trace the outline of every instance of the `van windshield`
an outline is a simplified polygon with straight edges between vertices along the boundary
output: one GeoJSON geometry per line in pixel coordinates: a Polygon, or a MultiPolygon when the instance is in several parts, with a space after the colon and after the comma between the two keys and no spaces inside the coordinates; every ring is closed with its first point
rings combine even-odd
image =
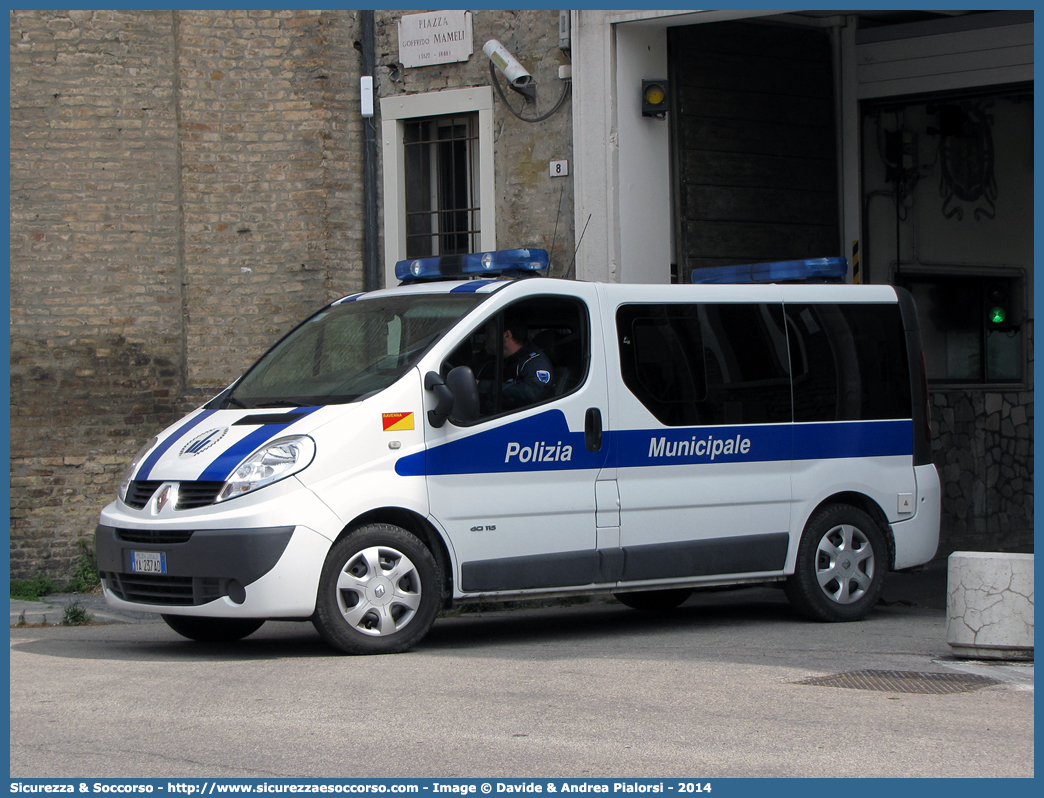
{"type": "Polygon", "coordinates": [[[351,402],[388,387],[401,377],[454,324],[488,296],[468,292],[455,294],[417,295],[351,300],[327,307],[298,326],[251,367],[226,398],[227,404],[246,408],[338,404],[351,402]]]}

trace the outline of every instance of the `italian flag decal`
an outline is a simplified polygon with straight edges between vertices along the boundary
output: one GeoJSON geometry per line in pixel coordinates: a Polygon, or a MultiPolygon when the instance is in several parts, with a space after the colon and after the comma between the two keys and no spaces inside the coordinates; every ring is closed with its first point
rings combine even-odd
{"type": "Polygon", "coordinates": [[[414,429],[414,412],[398,412],[396,413],[382,413],[382,420],[384,431],[405,431],[414,429]]]}

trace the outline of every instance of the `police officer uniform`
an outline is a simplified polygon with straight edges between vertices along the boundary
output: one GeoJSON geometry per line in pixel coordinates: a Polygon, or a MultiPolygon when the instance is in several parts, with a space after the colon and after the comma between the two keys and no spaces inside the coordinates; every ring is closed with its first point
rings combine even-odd
{"type": "Polygon", "coordinates": [[[503,409],[513,409],[537,403],[551,397],[553,393],[552,379],[553,367],[549,358],[539,348],[531,346],[524,346],[504,360],[504,382],[502,390],[503,409]]]}

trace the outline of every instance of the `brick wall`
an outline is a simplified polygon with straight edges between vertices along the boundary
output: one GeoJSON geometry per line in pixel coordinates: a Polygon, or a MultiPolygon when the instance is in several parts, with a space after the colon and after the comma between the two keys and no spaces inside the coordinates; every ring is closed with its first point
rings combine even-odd
{"type": "MultiPolygon", "coordinates": [[[[349,11],[16,11],[11,13],[11,576],[67,575],[79,555],[77,540],[91,537],[99,510],[113,498],[123,467],[147,439],[229,383],[279,336],[323,302],[361,288],[363,247],[362,120],[358,113],[358,12],[349,11]]],[[[510,115],[496,98],[498,240],[507,245],[555,246],[555,273],[563,273],[573,252],[571,180],[549,179],[548,161],[572,158],[569,105],[545,123],[527,124],[510,115]]],[[[538,112],[547,110],[562,90],[556,67],[567,60],[557,47],[557,11],[474,12],[475,53],[467,63],[404,70],[398,63],[395,21],[403,12],[377,12],[377,95],[489,84],[488,62],[480,46],[494,35],[515,52],[539,81],[538,112]]]]}
{"type": "Polygon", "coordinates": [[[358,104],[356,13],[279,12],[33,11],[11,13],[11,575],[66,574],[78,556],[77,539],[92,535],[99,509],[111,500],[125,464],[144,441],[232,380],[276,338],[321,303],[359,287],[361,242],[360,121],[348,112],[358,104]]]}
{"type": "MultiPolygon", "coordinates": [[[[336,286],[356,286],[360,280],[357,258],[330,257],[332,204],[331,181],[354,155],[344,133],[344,118],[351,91],[358,87],[345,73],[358,65],[358,56],[344,43],[349,33],[344,15],[329,17],[313,12],[182,12],[177,15],[182,183],[184,273],[189,320],[186,337],[188,383],[218,391],[336,286]]],[[[348,205],[359,199],[349,191],[348,205]]]]}
{"type": "Polygon", "coordinates": [[[174,46],[169,12],[11,12],[11,452],[12,456],[11,567],[13,576],[66,570],[77,554],[75,539],[91,533],[97,510],[113,492],[124,460],[173,415],[178,401],[180,324],[174,46]]]}

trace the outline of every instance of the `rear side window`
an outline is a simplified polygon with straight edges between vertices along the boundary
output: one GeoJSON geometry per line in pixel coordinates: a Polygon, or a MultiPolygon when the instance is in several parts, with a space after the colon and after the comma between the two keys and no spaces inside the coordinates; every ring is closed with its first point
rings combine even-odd
{"type": "Polygon", "coordinates": [[[899,307],[895,304],[788,304],[785,309],[793,369],[794,417],[797,422],[911,418],[910,382],[904,334],[899,307]]]}
{"type": "Polygon", "coordinates": [[[789,422],[791,418],[790,382],[782,306],[766,304],[638,304],[619,307],[616,322],[622,374],[625,385],[660,422],[667,426],[686,426],[789,422]]]}

